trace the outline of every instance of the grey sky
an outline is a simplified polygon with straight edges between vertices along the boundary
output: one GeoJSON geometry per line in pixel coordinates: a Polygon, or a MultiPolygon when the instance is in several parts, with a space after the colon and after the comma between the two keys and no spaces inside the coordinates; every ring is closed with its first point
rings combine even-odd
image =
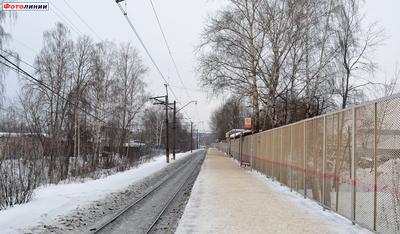
{"type": "MultiPolygon", "coordinates": [[[[208,129],[209,118],[212,111],[221,101],[220,99],[207,100],[207,94],[190,89],[199,89],[198,75],[195,71],[196,59],[194,48],[199,42],[199,36],[208,15],[223,5],[224,0],[153,0],[177,64],[185,84],[189,91],[189,98],[184,90],[176,87],[181,85],[170,60],[148,0],[137,1],[127,0],[128,14],[165,76],[169,77],[172,86],[182,106],[191,99],[199,100],[196,112],[194,105],[187,108],[185,112],[186,116],[191,118],[195,121],[203,121],[202,129],[208,129]]],[[[69,26],[74,37],[78,35],[72,28],[70,23],[62,17],[58,10],[62,12],[75,26],[80,31],[91,36],[96,41],[100,40],[75,15],[67,6],[63,0],[50,0],[50,12],[19,12],[17,21],[6,26],[14,39],[9,45],[25,60],[32,64],[36,52],[40,50],[42,43],[42,32],[52,27],[59,21],[69,26]]],[[[102,40],[121,41],[130,41],[138,48],[145,63],[151,69],[146,78],[149,90],[155,95],[165,94],[162,80],[155,70],[134,36],[116,5],[114,0],[66,0],[94,30],[102,40]]],[[[377,52],[375,57],[380,66],[380,70],[375,74],[380,80],[393,75],[395,66],[400,58],[400,31],[398,24],[400,17],[398,11],[400,4],[399,0],[383,0],[379,1],[367,0],[365,9],[366,15],[365,23],[376,21],[384,28],[388,37],[384,44],[377,52]]],[[[15,76],[10,72],[6,80],[6,89],[8,97],[15,97],[19,86],[15,76]]]]}

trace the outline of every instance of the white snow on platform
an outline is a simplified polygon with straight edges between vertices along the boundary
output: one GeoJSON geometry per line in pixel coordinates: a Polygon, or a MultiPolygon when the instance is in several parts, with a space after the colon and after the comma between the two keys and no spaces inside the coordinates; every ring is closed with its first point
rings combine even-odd
{"type": "MultiPolygon", "coordinates": [[[[329,210],[325,210],[316,202],[311,200],[296,192],[290,191],[291,189],[279,183],[281,182],[275,181],[256,171],[255,170],[251,171],[249,169],[249,173],[255,176],[267,186],[271,190],[279,194],[280,198],[293,205],[293,209],[301,209],[309,211],[309,213],[315,215],[315,220],[319,220],[328,221],[331,225],[335,223],[335,227],[330,226],[334,232],[340,233],[344,233],[371,234],[372,232],[368,230],[357,225],[353,225],[351,221],[343,217],[336,213],[329,210]]],[[[290,225],[290,220],[288,220],[288,225],[290,225]]]]}
{"type": "Polygon", "coordinates": [[[192,190],[191,195],[177,229],[176,233],[180,234],[193,233],[247,233],[267,233],[335,233],[366,234],[372,232],[356,225],[352,225],[351,221],[331,211],[323,211],[321,206],[297,193],[291,192],[289,188],[281,186],[279,182],[273,181],[260,173],[246,169],[232,169],[240,166],[225,157],[225,160],[235,164],[232,168],[220,160],[225,156],[215,156],[215,151],[208,154],[192,190]]]}
{"type": "MultiPolygon", "coordinates": [[[[165,161],[165,155],[160,155],[153,158],[153,160],[126,171],[117,173],[97,180],[90,180],[80,183],[63,184],[42,186],[34,190],[33,200],[25,204],[17,205],[8,209],[0,211],[0,233],[23,233],[26,228],[46,223],[47,224],[52,222],[59,216],[65,215],[75,209],[89,204],[94,201],[105,198],[110,193],[120,191],[143,178],[152,174],[162,169],[168,165],[165,161]]],[[[178,160],[189,155],[191,152],[181,153],[176,155],[178,160]]]]}

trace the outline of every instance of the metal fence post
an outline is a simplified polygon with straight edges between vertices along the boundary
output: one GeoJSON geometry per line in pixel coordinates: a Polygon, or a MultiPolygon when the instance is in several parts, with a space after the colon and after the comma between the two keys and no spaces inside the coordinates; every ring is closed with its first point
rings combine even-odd
{"type": "Polygon", "coordinates": [[[352,189],[352,197],[351,195],[352,210],[351,208],[352,214],[351,212],[352,223],[355,224],[356,204],[356,187],[355,169],[355,165],[356,139],[355,140],[356,135],[355,130],[356,132],[356,110],[353,106],[352,111],[352,141],[351,160],[351,169],[352,189]]]}
{"type": "Polygon", "coordinates": [[[373,230],[376,231],[377,231],[376,222],[377,224],[377,121],[378,123],[377,116],[377,111],[378,111],[377,107],[377,103],[375,101],[374,106],[374,134],[373,153],[374,173],[374,203],[373,230]]]}
{"type": "Polygon", "coordinates": [[[293,133],[292,128],[293,130],[293,126],[294,125],[290,126],[291,143],[290,150],[290,155],[289,153],[290,157],[289,156],[290,160],[289,167],[290,172],[289,176],[290,180],[290,191],[292,191],[293,185],[292,180],[293,182],[292,174],[292,170],[293,164],[292,166],[293,154],[292,156],[293,152],[293,133]]]}
{"type": "Polygon", "coordinates": [[[251,144],[250,148],[251,146],[250,153],[250,161],[251,165],[250,168],[252,172],[253,168],[253,155],[254,139],[254,132],[252,132],[251,139],[251,144]]]}
{"type": "Polygon", "coordinates": [[[275,160],[274,153],[275,148],[274,143],[275,132],[273,129],[271,132],[270,140],[271,150],[271,154],[270,158],[272,163],[271,164],[271,177],[274,182],[274,165],[275,163],[274,158],[275,160]]]}
{"type": "Polygon", "coordinates": [[[306,198],[307,194],[307,189],[306,185],[307,187],[306,174],[307,174],[306,171],[306,121],[304,121],[303,126],[304,130],[303,128],[303,145],[304,143],[303,152],[303,163],[304,169],[303,167],[304,171],[303,169],[304,175],[304,198],[306,198]]]}
{"type": "Polygon", "coordinates": [[[282,171],[282,166],[283,150],[283,132],[281,127],[280,132],[280,153],[279,168],[279,179],[281,187],[283,185],[282,182],[282,175],[281,177],[282,171]]]}
{"type": "Polygon", "coordinates": [[[323,119],[323,155],[322,164],[323,162],[322,171],[322,192],[322,197],[321,201],[323,209],[324,211],[325,209],[325,173],[326,155],[326,116],[324,116],[323,119]]]}
{"type": "Polygon", "coordinates": [[[243,151],[242,149],[243,147],[242,134],[243,133],[240,133],[239,144],[239,160],[241,165],[243,157],[242,155],[243,151]]]}

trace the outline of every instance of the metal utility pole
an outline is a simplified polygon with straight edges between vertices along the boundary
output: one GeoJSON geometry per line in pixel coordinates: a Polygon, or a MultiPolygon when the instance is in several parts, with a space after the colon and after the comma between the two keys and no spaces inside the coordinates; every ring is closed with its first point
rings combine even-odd
{"type": "Polygon", "coordinates": [[[177,130],[176,121],[176,102],[174,99],[173,106],[173,127],[172,125],[173,129],[173,139],[172,143],[173,151],[173,160],[175,160],[176,150],[176,128],[177,130]]]}
{"type": "MultiPolygon", "coordinates": [[[[174,119],[175,127],[176,129],[176,114],[180,111],[186,107],[191,103],[195,103],[197,106],[197,102],[196,100],[192,100],[187,103],[182,107],[180,109],[176,110],[176,104],[174,101],[174,119]]],[[[192,124],[193,124],[191,121],[191,139],[192,139],[192,124]]],[[[191,152],[193,148],[192,141],[192,140],[191,141],[191,152]]],[[[175,148],[174,149],[174,156],[173,156],[175,159],[175,148]]],[[[174,148],[175,146],[175,143],[177,142],[174,142],[174,148]]],[[[176,136],[175,134],[175,138],[176,140],[176,136]]],[[[175,132],[177,130],[173,131],[175,132]]]]}
{"type": "Polygon", "coordinates": [[[199,149],[199,132],[197,127],[197,149],[199,149]]]}
{"type": "Polygon", "coordinates": [[[191,153],[193,150],[193,123],[191,120],[191,136],[190,140],[191,142],[190,141],[191,149],[191,153]]]}
{"type": "Polygon", "coordinates": [[[169,163],[169,129],[168,112],[168,89],[167,84],[164,84],[166,89],[165,103],[165,107],[166,123],[166,155],[166,162],[169,163]]]}
{"type": "Polygon", "coordinates": [[[155,101],[154,105],[165,105],[165,112],[166,118],[165,116],[166,135],[165,139],[166,157],[166,162],[169,163],[169,127],[168,110],[172,108],[170,107],[171,103],[168,103],[168,88],[166,83],[165,85],[166,91],[166,95],[164,96],[159,96],[150,98],[150,99],[155,101]],[[165,100],[162,100],[163,99],[165,100]]]}

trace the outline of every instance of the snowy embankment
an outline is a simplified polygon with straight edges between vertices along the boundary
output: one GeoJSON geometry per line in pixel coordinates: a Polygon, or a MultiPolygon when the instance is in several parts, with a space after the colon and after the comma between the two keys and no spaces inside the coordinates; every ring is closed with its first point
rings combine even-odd
{"type": "MultiPolygon", "coordinates": [[[[34,190],[33,197],[31,201],[25,204],[17,205],[8,209],[0,211],[0,227],[1,233],[20,233],[30,227],[46,223],[50,223],[60,216],[66,215],[76,208],[88,205],[94,201],[105,198],[108,194],[122,190],[141,179],[154,173],[162,169],[168,165],[165,161],[165,155],[160,155],[155,157],[150,161],[139,166],[126,171],[117,173],[97,180],[88,180],[82,183],[63,184],[42,186],[34,190]]],[[[188,156],[191,152],[181,153],[176,155],[178,159],[188,156]]]]}

